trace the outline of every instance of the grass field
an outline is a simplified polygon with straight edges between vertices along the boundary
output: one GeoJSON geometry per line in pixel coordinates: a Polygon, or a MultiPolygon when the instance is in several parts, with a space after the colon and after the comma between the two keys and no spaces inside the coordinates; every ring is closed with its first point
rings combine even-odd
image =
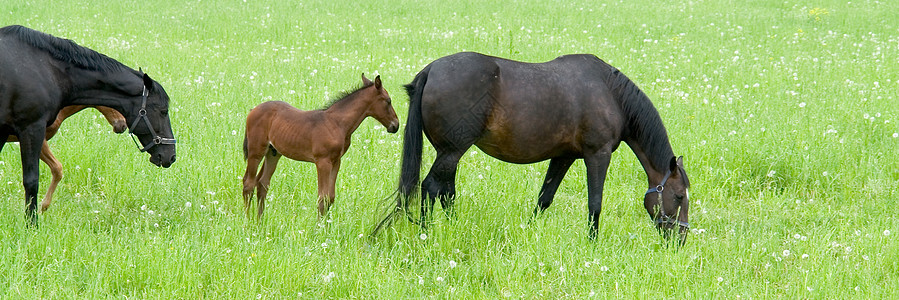
{"type": "MultiPolygon", "coordinates": [[[[88,111],[70,118],[50,144],[67,169],[54,201],[36,229],[26,228],[18,144],[6,144],[0,158],[0,299],[113,298],[150,299],[413,298],[752,298],[886,299],[899,297],[899,200],[899,26],[897,1],[693,1],[668,5],[645,0],[574,3],[550,1],[473,2],[441,1],[132,1],[43,1],[5,0],[0,3],[0,26],[19,24],[70,39],[149,73],[165,87],[172,100],[172,123],[178,142],[178,161],[169,169],[155,168],[126,135],[114,135],[99,113],[88,111]],[[365,121],[355,134],[338,179],[336,204],[326,222],[318,221],[314,165],[283,160],[275,177],[263,222],[249,221],[243,214],[240,179],[245,167],[240,148],[247,111],[265,100],[283,100],[303,109],[321,108],[331,96],[360,84],[360,74],[381,74],[403,124],[408,106],[402,86],[430,61],[460,51],[471,51],[538,63],[566,53],[593,53],[622,70],[652,98],[666,125],[676,154],[683,155],[691,179],[692,235],[681,250],[664,247],[639,201],[647,183],[638,161],[625,145],[614,155],[607,179],[598,240],[587,240],[585,171],[581,161],[573,165],[547,214],[530,218],[547,164],[517,165],[503,163],[471,148],[460,163],[455,219],[437,218],[426,236],[413,226],[401,223],[373,241],[366,238],[397,183],[402,140],[372,120],[365,121]]],[[[424,167],[429,167],[435,153],[426,145],[424,167]]],[[[42,165],[42,191],[49,184],[49,170],[42,165]]]]}

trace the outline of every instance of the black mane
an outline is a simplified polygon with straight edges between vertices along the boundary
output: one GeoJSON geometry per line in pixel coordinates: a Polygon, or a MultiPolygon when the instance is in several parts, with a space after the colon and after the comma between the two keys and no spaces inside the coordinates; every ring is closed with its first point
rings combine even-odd
{"type": "Polygon", "coordinates": [[[375,83],[371,83],[362,85],[350,90],[340,92],[327,103],[321,110],[326,110],[337,103],[341,102],[342,100],[350,98],[354,94],[374,84],[375,83]]]}
{"type": "Polygon", "coordinates": [[[18,39],[26,44],[38,49],[48,52],[55,59],[72,64],[77,67],[88,70],[105,72],[112,71],[117,71],[123,69],[130,69],[121,63],[107,56],[85,47],[81,46],[70,40],[57,37],[18,25],[6,26],[0,29],[0,34],[9,35],[18,39]]]}
{"type": "Polygon", "coordinates": [[[613,94],[616,98],[624,112],[630,129],[629,135],[638,143],[656,169],[663,170],[668,169],[671,160],[674,156],[665,127],[658,112],[648,97],[629,78],[614,67],[609,66],[610,70],[607,82],[613,94]]]}

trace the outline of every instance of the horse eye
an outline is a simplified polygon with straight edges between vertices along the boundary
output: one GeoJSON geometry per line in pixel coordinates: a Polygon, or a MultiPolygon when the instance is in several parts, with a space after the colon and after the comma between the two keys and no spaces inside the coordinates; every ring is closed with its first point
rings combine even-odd
{"type": "Polygon", "coordinates": [[[684,198],[684,195],[675,194],[675,198],[678,203],[682,202],[684,198]]]}
{"type": "Polygon", "coordinates": [[[392,102],[391,98],[387,98],[386,100],[388,105],[391,105],[392,103],[392,102]]]}
{"type": "Polygon", "coordinates": [[[163,116],[167,116],[168,114],[168,109],[165,109],[161,111],[161,113],[163,116]]]}

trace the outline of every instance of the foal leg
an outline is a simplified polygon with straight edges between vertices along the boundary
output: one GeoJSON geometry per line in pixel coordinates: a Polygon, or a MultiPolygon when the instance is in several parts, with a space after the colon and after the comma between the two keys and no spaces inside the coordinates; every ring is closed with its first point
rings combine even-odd
{"type": "Polygon", "coordinates": [[[334,164],[330,158],[324,158],[315,162],[317,171],[318,185],[318,209],[321,217],[324,217],[328,213],[330,206],[333,203],[335,196],[333,184],[331,180],[333,171],[336,174],[334,170],[334,164]]]}
{"type": "Polygon", "coordinates": [[[325,191],[328,196],[329,194],[328,209],[332,206],[335,201],[336,197],[336,183],[337,175],[339,171],[341,162],[339,157],[334,160],[330,174],[329,181],[329,189],[325,191]]]}
{"type": "Polygon", "coordinates": [[[268,151],[266,155],[261,169],[257,177],[256,189],[257,191],[257,218],[261,218],[265,207],[265,199],[270,186],[271,178],[276,168],[281,155],[273,151],[268,151]]]}
{"type": "Polygon", "coordinates": [[[455,176],[460,158],[465,152],[464,148],[463,150],[450,152],[438,150],[437,157],[428,174],[422,182],[421,202],[421,223],[423,226],[430,217],[430,214],[436,199],[440,199],[442,205],[447,216],[448,217],[452,216],[453,202],[455,195],[455,176]]]}
{"type": "Polygon", "coordinates": [[[587,174],[589,219],[590,223],[589,238],[594,239],[597,233],[598,229],[599,216],[601,211],[602,196],[604,183],[611,157],[611,151],[599,151],[591,155],[587,155],[584,160],[586,166],[587,174]]]}
{"type": "Polygon", "coordinates": [[[256,186],[257,180],[256,176],[259,165],[262,159],[262,155],[254,153],[250,153],[247,158],[247,166],[245,174],[243,178],[243,196],[245,207],[245,212],[248,218],[250,215],[251,201],[253,197],[256,186]]]}
{"type": "Polygon", "coordinates": [[[62,172],[63,168],[60,162],[52,153],[46,140],[44,139],[40,155],[40,159],[46,163],[50,169],[52,176],[51,183],[46,194],[41,204],[41,211],[42,213],[46,211],[51,203],[53,195],[58,184],[61,180],[63,176],[62,172]]]}
{"type": "Polygon", "coordinates": [[[553,158],[550,162],[545,178],[544,183],[538,197],[538,204],[534,211],[534,216],[544,211],[550,206],[553,201],[554,196],[564,177],[574,160],[574,158],[553,158]]]}

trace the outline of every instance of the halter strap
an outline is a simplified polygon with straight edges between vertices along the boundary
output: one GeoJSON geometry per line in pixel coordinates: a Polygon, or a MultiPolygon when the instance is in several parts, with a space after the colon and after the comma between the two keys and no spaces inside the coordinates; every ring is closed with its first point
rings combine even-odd
{"type": "Polygon", "coordinates": [[[687,222],[677,220],[668,216],[662,215],[664,216],[659,217],[654,220],[655,225],[657,226],[661,224],[666,224],[677,225],[686,229],[689,229],[690,227],[689,223],[687,222]]]}
{"type": "Polygon", "coordinates": [[[131,135],[132,139],[141,152],[145,152],[157,145],[167,144],[176,145],[176,139],[172,138],[165,138],[160,136],[155,130],[147,116],[146,108],[146,104],[149,91],[144,84],[142,94],[142,101],[140,109],[138,112],[138,116],[129,128],[129,134],[131,135]],[[142,147],[134,136],[134,129],[142,119],[146,125],[154,139],[148,144],[142,147]]]}

